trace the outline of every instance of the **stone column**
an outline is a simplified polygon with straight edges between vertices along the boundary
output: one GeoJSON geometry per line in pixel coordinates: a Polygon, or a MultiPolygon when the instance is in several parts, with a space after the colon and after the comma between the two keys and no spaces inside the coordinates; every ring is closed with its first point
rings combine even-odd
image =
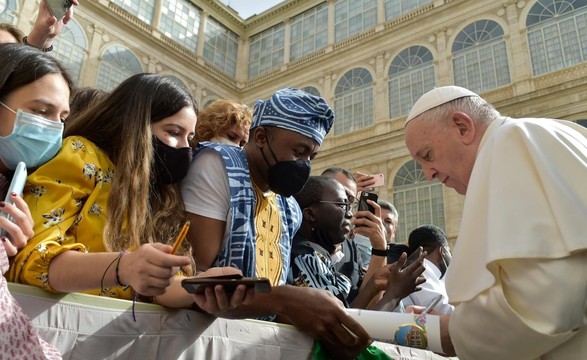
{"type": "Polygon", "coordinates": [[[290,62],[290,56],[291,34],[291,18],[288,18],[284,20],[284,56],[283,63],[286,64],[290,62]]]}
{"type": "Polygon", "coordinates": [[[208,18],[209,14],[208,12],[204,10],[201,14],[200,22],[198,32],[198,41],[197,45],[196,54],[198,57],[202,57],[204,52],[205,38],[205,33],[206,25],[208,18]]]}

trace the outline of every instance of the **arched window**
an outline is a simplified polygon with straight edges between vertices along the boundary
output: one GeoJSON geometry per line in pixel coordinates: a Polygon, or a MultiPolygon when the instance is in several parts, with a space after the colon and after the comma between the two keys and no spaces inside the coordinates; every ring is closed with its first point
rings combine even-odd
{"type": "Polygon", "coordinates": [[[456,37],[452,47],[453,57],[453,72],[455,84],[469,89],[477,93],[481,93],[491,89],[509,84],[511,80],[508,62],[506,44],[503,38],[504,32],[502,28],[497,22],[490,20],[480,20],[466,26],[456,37]]]}
{"type": "Polygon", "coordinates": [[[131,51],[119,45],[114,45],[107,48],[102,55],[102,60],[99,67],[98,75],[97,88],[107,91],[111,91],[123,81],[131,76],[142,72],[142,68],[139,61],[131,51]]]}
{"type": "Polygon", "coordinates": [[[156,0],[111,0],[111,1],[139,19],[148,24],[152,24],[154,11],[156,0]]]}
{"type": "Polygon", "coordinates": [[[580,120],[576,120],[575,122],[580,125],[587,128],[587,119],[578,119],[580,120]]]}
{"type": "Polygon", "coordinates": [[[402,51],[393,59],[388,71],[389,79],[388,87],[389,93],[389,110],[390,118],[395,118],[407,115],[416,100],[426,92],[435,87],[435,72],[433,64],[433,55],[427,48],[420,46],[413,46],[402,51]]]}
{"type": "Polygon", "coordinates": [[[160,23],[159,30],[166,36],[191,51],[195,52],[197,48],[197,44],[200,20],[201,16],[200,10],[188,0],[162,0],[160,23]]]}
{"type": "Polygon", "coordinates": [[[430,181],[426,180],[421,167],[415,161],[410,160],[400,168],[393,181],[394,192],[393,197],[393,203],[399,214],[398,228],[396,232],[396,242],[407,243],[409,234],[414,229],[421,225],[428,224],[433,224],[445,230],[444,198],[443,195],[442,184],[436,180],[430,181]]]}
{"type": "Polygon", "coordinates": [[[74,18],[68,24],[64,26],[62,33],[53,41],[54,49],[53,56],[59,60],[68,70],[73,79],[77,83],[79,83],[83,64],[85,59],[85,52],[87,48],[87,41],[83,30],[79,24],[74,18]]]}
{"type": "Polygon", "coordinates": [[[578,64],[587,60],[587,0],[538,0],[530,10],[526,22],[528,42],[532,66],[533,75],[540,75],[578,64]]]}
{"type": "Polygon", "coordinates": [[[386,20],[391,20],[413,11],[426,5],[432,2],[434,0],[385,0],[385,12],[386,20]]]}
{"type": "Polygon", "coordinates": [[[310,86],[305,86],[307,87],[303,87],[301,90],[309,94],[317,96],[321,96],[319,91],[316,87],[310,86]]]}
{"type": "Polygon", "coordinates": [[[377,0],[337,0],[335,4],[335,42],[339,42],[360,33],[375,27],[377,23],[377,0]]]}
{"type": "Polygon", "coordinates": [[[0,22],[6,22],[12,24],[14,23],[16,10],[17,10],[17,5],[16,0],[0,0],[0,22]]]}
{"type": "Polygon", "coordinates": [[[336,117],[334,124],[334,135],[339,135],[374,124],[374,107],[373,96],[372,77],[369,71],[363,68],[354,68],[346,73],[338,82],[335,89],[335,100],[334,105],[336,117]]]}

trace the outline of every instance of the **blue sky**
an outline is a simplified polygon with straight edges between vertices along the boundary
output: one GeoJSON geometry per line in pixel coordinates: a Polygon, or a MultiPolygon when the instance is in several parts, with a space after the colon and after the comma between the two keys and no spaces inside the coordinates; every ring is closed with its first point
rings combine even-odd
{"type": "Polygon", "coordinates": [[[250,17],[255,14],[259,14],[268,9],[274,6],[279,3],[283,2],[283,0],[218,0],[226,5],[227,5],[236,10],[241,18],[246,19],[250,17]]]}

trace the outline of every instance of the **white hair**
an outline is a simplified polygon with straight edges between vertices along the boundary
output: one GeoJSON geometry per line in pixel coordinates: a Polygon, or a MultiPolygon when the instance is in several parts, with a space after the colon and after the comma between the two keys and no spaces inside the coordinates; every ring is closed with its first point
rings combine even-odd
{"type": "Polygon", "coordinates": [[[426,123],[426,125],[439,124],[451,114],[456,111],[462,112],[468,115],[475,123],[482,124],[487,124],[501,116],[494,106],[482,98],[477,96],[468,96],[453,100],[429,110],[419,115],[418,117],[420,121],[426,123]]]}

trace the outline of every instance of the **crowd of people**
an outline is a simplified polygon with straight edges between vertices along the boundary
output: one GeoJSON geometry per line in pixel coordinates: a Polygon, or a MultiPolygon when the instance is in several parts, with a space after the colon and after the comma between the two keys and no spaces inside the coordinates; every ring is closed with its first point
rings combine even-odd
{"type": "Polygon", "coordinates": [[[8,291],[6,280],[31,285],[53,292],[80,292],[128,300],[150,302],[172,308],[188,308],[225,318],[256,318],[287,323],[318,340],[333,358],[355,358],[374,340],[345,310],[350,307],[378,311],[421,312],[433,299],[440,299],[430,312],[439,316],[443,353],[466,359],[575,359],[587,356],[587,246],[583,222],[587,212],[587,193],[582,188],[587,175],[587,129],[573,123],[549,119],[515,119],[504,116],[477,94],[457,86],[438,87],[423,95],[413,106],[405,125],[405,145],[428,179],[436,179],[465,196],[462,223],[452,256],[446,234],[435,225],[423,224],[410,232],[408,245],[394,242],[400,214],[387,200],[367,201],[374,211],[354,210],[360,193],[372,189],[373,176],[333,166],[318,176],[311,176],[311,165],[336,118],[326,100],[291,87],[276,91],[268,100],[258,100],[252,110],[234,100],[217,100],[201,111],[187,88],[172,77],[144,73],[132,76],[108,93],[90,88],[76,88],[64,67],[49,55],[54,38],[72,15],[56,20],[42,1],[38,17],[28,37],[8,23],[0,26],[0,106],[0,196],[7,196],[0,209],[14,220],[0,217],[0,227],[8,234],[1,237],[0,258],[3,274],[0,297],[4,306],[0,316],[0,348],[22,358],[61,358],[56,348],[36,336],[31,324],[8,291]],[[270,279],[272,290],[261,294],[241,284],[229,293],[222,285],[207,286],[202,293],[190,294],[180,284],[187,277],[206,277],[229,273],[270,279]],[[6,192],[18,162],[25,162],[29,173],[23,195],[6,192]],[[187,241],[174,253],[173,242],[188,220],[187,241]],[[366,242],[360,247],[354,237],[361,237],[366,242]],[[549,293],[548,301],[535,301],[549,293]]]}

